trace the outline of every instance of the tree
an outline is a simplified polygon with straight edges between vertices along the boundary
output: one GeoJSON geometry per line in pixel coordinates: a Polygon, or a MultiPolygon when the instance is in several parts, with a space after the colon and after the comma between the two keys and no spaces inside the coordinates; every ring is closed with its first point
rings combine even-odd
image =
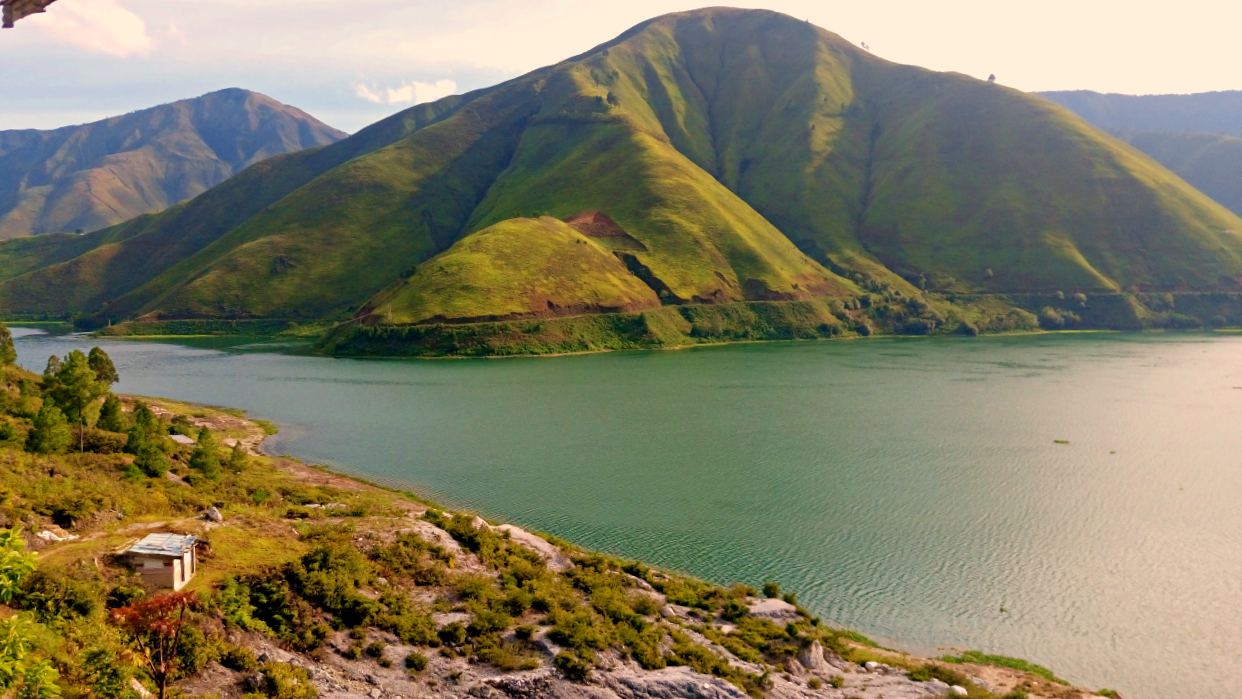
{"type": "Polygon", "coordinates": [[[125,451],[135,456],[134,465],[148,476],[155,477],[163,475],[168,469],[169,465],[164,449],[165,445],[164,438],[166,430],[148,406],[139,403],[134,410],[134,421],[129,430],[125,451]]]}
{"type": "Polygon", "coordinates": [[[211,431],[205,427],[199,431],[196,446],[190,457],[189,464],[190,468],[202,473],[205,478],[214,479],[219,477],[220,467],[219,450],[215,439],[211,431]]]}
{"type": "Polygon", "coordinates": [[[33,426],[26,439],[25,448],[27,452],[42,454],[60,453],[66,450],[72,442],[72,434],[67,420],[61,410],[51,403],[45,402],[33,422],[33,426]]]}
{"type": "Polygon", "coordinates": [[[79,426],[80,441],[79,450],[84,450],[86,428],[97,419],[99,406],[95,403],[108,392],[108,385],[100,381],[87,356],[80,351],[74,349],[62,362],[54,357],[49,360],[44,376],[44,396],[58,406],[69,421],[79,426]]]}
{"type": "Polygon", "coordinates": [[[196,594],[189,592],[181,592],[154,597],[113,611],[113,620],[127,635],[138,656],[145,665],[156,685],[159,699],[165,699],[169,686],[183,674],[181,646],[189,612],[196,602],[196,594]]]}
{"type": "Polygon", "coordinates": [[[0,366],[5,366],[15,364],[17,357],[16,350],[11,333],[6,325],[0,324],[0,366]]]}
{"type": "Polygon", "coordinates": [[[232,472],[238,473],[245,469],[248,463],[248,458],[245,450],[240,441],[236,441],[230,453],[227,464],[228,469],[232,472]]]}
{"type": "Polygon", "coordinates": [[[96,346],[90,350],[88,358],[88,363],[90,367],[95,373],[97,380],[109,388],[120,380],[114,364],[111,359],[104,350],[96,346]]]}
{"type": "Polygon", "coordinates": [[[988,78],[988,82],[991,83],[995,83],[997,78],[995,74],[990,74],[988,78]]]}
{"type": "Polygon", "coordinates": [[[108,393],[101,408],[97,426],[101,429],[116,432],[125,432],[127,429],[127,421],[120,400],[114,395],[108,393]]]}
{"type": "MultiPolygon", "coordinates": [[[[51,387],[44,385],[44,392],[62,411],[71,422],[85,426],[88,420],[88,408],[107,392],[107,386],[99,381],[85,354],[75,349],[65,359],[54,373],[51,387]]],[[[49,359],[49,369],[53,366],[49,359]]]]}

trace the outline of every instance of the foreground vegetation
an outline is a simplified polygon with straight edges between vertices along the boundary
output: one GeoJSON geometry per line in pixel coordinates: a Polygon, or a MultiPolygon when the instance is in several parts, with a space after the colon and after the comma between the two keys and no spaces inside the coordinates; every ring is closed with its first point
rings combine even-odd
{"type": "MultiPolygon", "coordinates": [[[[160,400],[113,396],[116,371],[103,351],[51,359],[42,377],[18,369],[6,331],[0,334],[0,607],[0,691],[24,697],[129,697],[140,693],[303,698],[316,696],[326,672],[366,666],[416,695],[448,693],[474,679],[544,669],[565,682],[595,682],[626,667],[637,673],[682,667],[757,696],[789,686],[812,692],[855,686],[868,697],[861,663],[878,663],[896,682],[943,682],[980,698],[1000,696],[974,681],[967,666],[928,661],[877,648],[857,634],[829,627],[800,608],[778,585],[725,587],[580,550],[561,542],[428,505],[412,497],[253,452],[266,430],[236,414],[160,400]],[[157,530],[200,535],[200,570],[182,594],[148,589],[116,554],[137,538],[157,530]],[[192,437],[194,446],[175,444],[173,434],[192,437]]],[[[1054,679],[1016,673],[1002,691],[1008,696],[1079,697],[1054,679]]]]}

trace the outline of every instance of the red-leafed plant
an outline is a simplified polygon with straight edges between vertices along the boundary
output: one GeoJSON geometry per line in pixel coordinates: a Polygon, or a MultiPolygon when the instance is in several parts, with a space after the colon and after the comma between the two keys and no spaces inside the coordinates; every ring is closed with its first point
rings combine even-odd
{"type": "Polygon", "coordinates": [[[180,592],[150,598],[113,611],[113,621],[128,634],[137,654],[145,664],[157,686],[159,699],[165,699],[168,686],[180,676],[179,652],[188,613],[198,600],[193,592],[180,592]]]}

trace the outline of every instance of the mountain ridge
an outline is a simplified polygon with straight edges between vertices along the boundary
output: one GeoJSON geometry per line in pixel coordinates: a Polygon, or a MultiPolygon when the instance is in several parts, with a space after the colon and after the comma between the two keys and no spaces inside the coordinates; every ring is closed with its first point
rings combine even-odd
{"type": "MultiPolygon", "coordinates": [[[[583,54],[495,86],[411,108],[324,149],[268,160],[185,205],[95,234],[90,243],[0,244],[0,308],[11,314],[86,315],[89,322],[275,319],[345,323],[330,344],[348,351],[341,333],[444,340],[472,333],[481,353],[503,352],[505,334],[524,337],[518,345],[551,351],[683,342],[690,338],[744,339],[894,332],[971,332],[1079,321],[1141,326],[1208,321],[1196,305],[1191,314],[1144,298],[1153,293],[1230,294],[1242,293],[1242,221],[1133,148],[1100,133],[1059,105],[998,85],[885,61],[813,25],[773,12],[715,8],[656,17],[583,54]],[[631,276],[621,297],[601,296],[596,276],[614,274],[618,266],[601,255],[576,256],[578,277],[544,284],[550,254],[532,230],[559,238],[563,251],[607,249],[631,276]],[[591,238],[563,223],[603,215],[625,238],[591,238]],[[483,292],[499,270],[527,305],[483,292]],[[1107,312],[1084,309],[1076,295],[1119,297],[1107,312]],[[460,316],[408,311],[419,308],[462,309],[460,316]],[[473,244],[485,230],[506,244],[473,244]],[[542,346],[535,336],[555,330],[559,337],[542,346]],[[574,321],[582,313],[619,318],[574,321]]],[[[1227,302],[1212,302],[1211,318],[1237,316],[1227,302]]]]}
{"type": "Polygon", "coordinates": [[[1242,91],[1223,91],[1178,95],[1126,95],[1085,91],[1040,93],[1044,97],[1071,109],[1090,122],[1138,148],[1235,213],[1242,214],[1242,142],[1242,91]]]}
{"type": "Polygon", "coordinates": [[[247,167],[273,155],[325,145],[346,136],[297,109],[260,94],[236,88],[229,88],[92,122],[53,129],[0,131],[0,239],[34,234],[86,232],[113,225],[141,214],[156,212],[201,193],[247,167]]]}

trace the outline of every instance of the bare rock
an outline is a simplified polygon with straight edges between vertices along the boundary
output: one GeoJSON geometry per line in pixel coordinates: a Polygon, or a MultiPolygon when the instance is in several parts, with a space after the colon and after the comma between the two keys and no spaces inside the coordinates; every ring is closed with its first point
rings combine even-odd
{"type": "Polygon", "coordinates": [[[736,687],[721,679],[696,673],[685,667],[671,667],[652,672],[620,673],[601,674],[599,684],[615,693],[618,699],[747,699],[747,695],[743,693],[736,687]]]}
{"type": "Polygon", "coordinates": [[[510,540],[538,554],[550,570],[557,572],[563,572],[573,568],[573,563],[570,559],[562,550],[546,540],[528,531],[510,524],[504,524],[494,528],[494,530],[508,535],[510,540]]]}
{"type": "Polygon", "coordinates": [[[748,605],[750,615],[775,620],[789,620],[798,618],[798,613],[795,606],[783,600],[774,598],[752,600],[748,605]]]}
{"type": "Polygon", "coordinates": [[[811,672],[824,672],[832,669],[826,660],[822,645],[817,641],[813,641],[811,644],[801,649],[798,654],[798,662],[807,670],[811,672]]]}

